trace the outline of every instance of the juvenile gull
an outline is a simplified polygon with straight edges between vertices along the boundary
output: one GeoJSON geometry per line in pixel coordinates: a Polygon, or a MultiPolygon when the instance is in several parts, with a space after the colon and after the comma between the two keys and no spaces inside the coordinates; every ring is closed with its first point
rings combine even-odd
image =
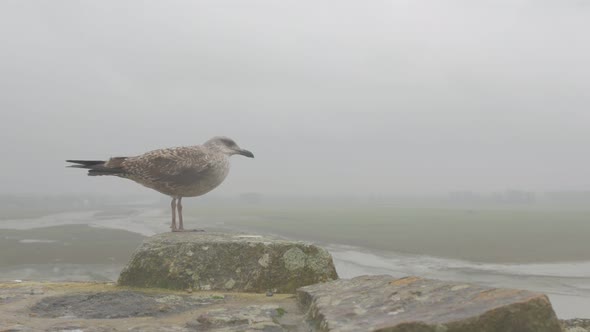
{"type": "Polygon", "coordinates": [[[171,197],[172,220],[171,225],[172,231],[184,231],[182,211],[182,198],[200,196],[212,190],[221,184],[229,173],[230,164],[228,159],[232,155],[239,154],[251,158],[255,157],[251,152],[241,148],[231,139],[227,137],[214,137],[201,145],[154,150],[138,156],[128,157],[112,157],[108,161],[88,160],[65,160],[75,164],[68,167],[89,169],[88,176],[110,175],[129,179],[171,197]],[[179,226],[176,226],[176,215],[178,211],[179,226]]]}

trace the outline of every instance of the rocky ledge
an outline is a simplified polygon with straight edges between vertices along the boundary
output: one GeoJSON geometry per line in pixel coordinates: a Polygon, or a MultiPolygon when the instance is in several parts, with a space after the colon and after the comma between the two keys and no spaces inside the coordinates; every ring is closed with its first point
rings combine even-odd
{"type": "Polygon", "coordinates": [[[38,332],[42,331],[55,332],[135,332],[212,331],[219,332],[262,331],[271,332],[298,331],[303,324],[303,315],[297,306],[292,294],[277,294],[271,297],[261,294],[242,293],[194,292],[153,289],[135,289],[108,283],[49,283],[27,282],[18,283],[0,282],[0,332],[38,332]]]}
{"type": "Polygon", "coordinates": [[[168,233],[154,236],[145,240],[121,274],[118,283],[32,283],[24,282],[0,283],[0,332],[11,331],[220,331],[312,332],[316,331],[433,332],[588,332],[585,321],[558,321],[546,295],[527,291],[491,288],[470,284],[410,277],[399,279],[388,276],[365,276],[339,281],[331,257],[326,250],[307,243],[287,241],[261,236],[215,233],[168,233]]]}
{"type": "Polygon", "coordinates": [[[567,320],[562,320],[562,325],[564,329],[564,332],[590,332],[590,319],[571,319],[567,320]]]}
{"type": "Polygon", "coordinates": [[[133,255],[130,261],[121,274],[118,281],[119,285],[139,287],[152,287],[174,289],[212,290],[265,293],[269,291],[283,293],[294,293],[298,287],[338,279],[331,255],[324,249],[308,243],[287,241],[266,236],[219,233],[169,233],[159,234],[146,239],[133,255]]]}
{"type": "Polygon", "coordinates": [[[89,283],[0,283],[0,331],[22,332],[29,331],[82,331],[87,332],[150,331],[197,331],[234,332],[241,331],[292,332],[338,331],[423,332],[588,332],[575,322],[566,321],[563,330],[546,297],[541,294],[518,290],[488,288],[475,285],[424,279],[413,277],[395,279],[389,276],[365,276],[347,280],[341,280],[308,286],[299,289],[296,296],[289,294],[276,294],[271,297],[261,294],[228,292],[186,291],[124,287],[113,284],[89,283]]]}
{"type": "Polygon", "coordinates": [[[431,280],[414,277],[396,279],[390,276],[363,276],[352,279],[308,286],[299,289],[297,295],[300,303],[307,312],[309,321],[316,330],[323,331],[441,332],[558,332],[563,331],[547,297],[542,294],[519,290],[489,288],[470,284],[431,280]]]}

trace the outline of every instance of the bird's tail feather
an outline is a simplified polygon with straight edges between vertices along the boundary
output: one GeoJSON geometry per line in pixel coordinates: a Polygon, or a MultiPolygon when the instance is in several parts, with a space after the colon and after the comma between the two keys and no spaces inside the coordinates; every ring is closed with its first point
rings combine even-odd
{"type": "Polygon", "coordinates": [[[73,163],[74,165],[66,166],[72,168],[79,168],[88,169],[88,176],[114,175],[121,175],[125,171],[120,167],[106,167],[107,161],[91,160],[66,160],[66,162],[73,163]]]}
{"type": "Polygon", "coordinates": [[[88,172],[88,176],[93,176],[112,175],[121,175],[125,172],[121,169],[111,168],[107,168],[104,167],[100,168],[90,169],[88,172]]]}
{"type": "Polygon", "coordinates": [[[106,161],[94,160],[66,160],[66,162],[77,164],[78,165],[70,165],[66,167],[79,168],[91,168],[92,166],[99,165],[104,165],[106,161]]]}

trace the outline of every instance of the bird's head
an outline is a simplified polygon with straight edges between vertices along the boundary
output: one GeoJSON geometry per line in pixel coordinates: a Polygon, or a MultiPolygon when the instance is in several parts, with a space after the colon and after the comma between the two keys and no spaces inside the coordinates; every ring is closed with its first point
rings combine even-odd
{"type": "Polygon", "coordinates": [[[207,141],[204,145],[211,148],[214,148],[228,155],[232,155],[239,154],[250,158],[254,158],[253,153],[247,150],[241,148],[231,139],[227,137],[222,136],[218,136],[211,139],[207,141]]]}

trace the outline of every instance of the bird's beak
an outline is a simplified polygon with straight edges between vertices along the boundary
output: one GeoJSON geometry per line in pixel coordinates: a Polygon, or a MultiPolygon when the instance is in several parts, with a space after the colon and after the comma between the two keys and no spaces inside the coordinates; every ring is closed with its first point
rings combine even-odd
{"type": "Polygon", "coordinates": [[[251,158],[255,158],[254,157],[253,153],[247,150],[243,149],[239,150],[238,149],[238,154],[251,158]]]}

